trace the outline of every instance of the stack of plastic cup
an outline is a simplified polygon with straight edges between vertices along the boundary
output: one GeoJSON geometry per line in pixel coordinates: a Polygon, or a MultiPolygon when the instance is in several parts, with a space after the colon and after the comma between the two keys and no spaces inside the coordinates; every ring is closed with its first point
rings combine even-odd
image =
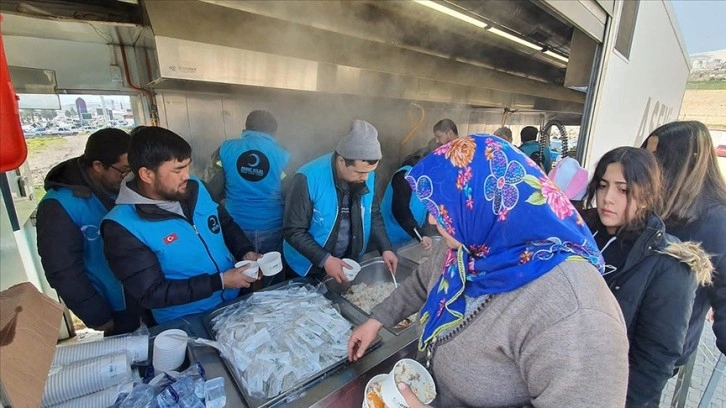
{"type": "Polygon", "coordinates": [[[148,360],[148,335],[122,335],[106,338],[101,340],[75,344],[58,346],[54,356],[53,365],[64,365],[102,355],[115,353],[122,350],[126,351],[132,363],[144,361],[148,360]]]}
{"type": "Polygon", "coordinates": [[[133,383],[126,383],[113,386],[104,390],[58,404],[47,407],[50,408],[86,408],[109,407],[113,405],[121,393],[129,393],[133,388],[133,383]]]}
{"type": "Polygon", "coordinates": [[[160,372],[174,371],[182,365],[185,359],[188,337],[187,333],[182,330],[176,329],[169,329],[157,335],[154,341],[152,362],[155,371],[160,372]]]}
{"type": "Polygon", "coordinates": [[[51,371],[46,382],[42,405],[45,406],[57,404],[97,392],[118,384],[128,382],[132,376],[128,355],[124,350],[115,354],[110,354],[76,362],[63,366],[54,367],[51,371]]]}

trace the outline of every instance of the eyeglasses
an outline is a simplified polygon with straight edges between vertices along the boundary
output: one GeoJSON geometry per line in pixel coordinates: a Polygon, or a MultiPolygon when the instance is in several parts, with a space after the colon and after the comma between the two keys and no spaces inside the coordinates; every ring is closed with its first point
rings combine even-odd
{"type": "Polygon", "coordinates": [[[130,173],[130,169],[125,170],[121,170],[112,165],[108,165],[108,167],[113,169],[117,171],[120,175],[123,178],[130,173]]]}

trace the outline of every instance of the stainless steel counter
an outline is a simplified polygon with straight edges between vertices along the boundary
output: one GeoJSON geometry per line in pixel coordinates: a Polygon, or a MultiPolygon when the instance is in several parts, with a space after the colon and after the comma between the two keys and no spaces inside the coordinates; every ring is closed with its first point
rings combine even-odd
{"type": "MultiPolygon", "coordinates": [[[[307,407],[337,407],[360,406],[364,398],[365,384],[375,375],[389,372],[395,363],[402,358],[415,358],[418,333],[416,328],[402,331],[397,335],[383,327],[379,335],[381,339],[380,345],[355,363],[347,363],[327,373],[315,382],[292,394],[288,399],[272,406],[307,407]]],[[[223,377],[225,381],[225,389],[227,396],[227,407],[247,407],[247,406],[230,373],[216,350],[210,347],[193,345],[188,348],[189,363],[200,362],[204,368],[208,378],[223,377]]],[[[154,327],[150,330],[152,336],[166,329],[177,328],[184,330],[191,336],[203,338],[211,338],[202,321],[207,315],[194,315],[154,327]]],[[[346,312],[358,314],[354,320],[363,321],[368,317],[357,308],[352,308],[346,312]]],[[[373,258],[368,256],[363,259],[373,258]]]]}
{"type": "MultiPolygon", "coordinates": [[[[307,407],[327,407],[358,406],[362,404],[365,385],[374,375],[389,372],[397,360],[404,358],[411,358],[416,352],[417,330],[409,330],[397,336],[383,328],[380,333],[381,341],[380,345],[356,363],[348,363],[323,377],[319,381],[308,386],[285,401],[274,406],[307,407]]],[[[189,363],[200,362],[204,368],[208,378],[224,377],[226,390],[228,407],[247,407],[239,390],[216,350],[210,347],[193,345],[188,348],[189,363]]],[[[188,332],[191,336],[209,338],[202,324],[202,316],[195,315],[178,322],[169,322],[161,327],[155,327],[151,335],[170,328],[179,328],[188,332]]]]}

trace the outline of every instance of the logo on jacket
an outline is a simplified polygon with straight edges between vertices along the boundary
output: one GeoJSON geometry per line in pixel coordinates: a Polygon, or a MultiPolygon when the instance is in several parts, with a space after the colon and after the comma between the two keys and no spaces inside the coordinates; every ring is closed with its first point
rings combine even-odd
{"type": "Polygon", "coordinates": [[[270,167],[269,160],[265,154],[258,150],[251,150],[245,152],[238,157],[237,164],[237,168],[240,176],[247,181],[256,182],[261,180],[268,174],[270,167]]]}
{"type": "Polygon", "coordinates": [[[164,243],[167,245],[168,245],[174,242],[178,239],[178,237],[176,233],[171,233],[163,238],[164,243]]]}
{"type": "Polygon", "coordinates": [[[86,240],[90,241],[94,241],[100,238],[100,232],[98,227],[94,225],[83,225],[80,229],[86,240]]]}
{"type": "Polygon", "coordinates": [[[210,215],[208,219],[208,227],[211,232],[215,234],[217,234],[220,232],[221,228],[218,217],[215,215],[210,215]]]}

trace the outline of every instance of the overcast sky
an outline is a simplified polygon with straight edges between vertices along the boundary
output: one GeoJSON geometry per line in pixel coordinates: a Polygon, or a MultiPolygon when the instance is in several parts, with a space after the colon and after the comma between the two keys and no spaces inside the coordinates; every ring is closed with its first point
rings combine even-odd
{"type": "Polygon", "coordinates": [[[677,16],[686,44],[689,54],[726,49],[726,1],[720,0],[674,0],[673,2],[677,16]]]}

